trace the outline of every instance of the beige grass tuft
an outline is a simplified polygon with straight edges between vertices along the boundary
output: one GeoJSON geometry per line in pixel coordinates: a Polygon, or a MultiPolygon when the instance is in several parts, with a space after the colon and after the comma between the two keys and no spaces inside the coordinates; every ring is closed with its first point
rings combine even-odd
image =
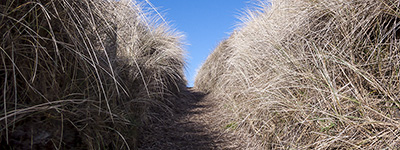
{"type": "Polygon", "coordinates": [[[118,2],[103,0],[1,0],[0,5],[0,72],[1,92],[0,133],[1,149],[133,149],[137,146],[138,128],[146,124],[146,120],[153,119],[149,112],[151,107],[157,107],[168,111],[174,98],[184,86],[186,81],[183,76],[183,55],[179,35],[174,33],[163,23],[158,23],[153,19],[157,17],[150,18],[151,14],[142,10],[142,6],[134,1],[122,1],[118,2]]]}
{"type": "Polygon", "coordinates": [[[394,149],[400,147],[400,102],[400,53],[400,34],[399,30],[400,22],[400,2],[393,0],[346,0],[340,1],[320,0],[316,1],[302,0],[272,0],[271,5],[261,4],[262,8],[249,14],[243,26],[231,35],[207,60],[200,70],[196,80],[195,88],[210,93],[216,97],[224,100],[220,107],[230,116],[225,117],[225,123],[238,124],[234,131],[239,137],[258,139],[252,143],[247,143],[249,149],[388,149],[394,149]]]}

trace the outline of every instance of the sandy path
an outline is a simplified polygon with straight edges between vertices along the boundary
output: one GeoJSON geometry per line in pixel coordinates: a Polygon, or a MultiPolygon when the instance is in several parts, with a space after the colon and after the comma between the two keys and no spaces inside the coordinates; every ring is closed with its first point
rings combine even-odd
{"type": "Polygon", "coordinates": [[[218,121],[215,114],[217,111],[213,100],[209,98],[205,98],[205,95],[191,90],[188,90],[184,95],[180,101],[175,104],[175,110],[172,117],[169,115],[160,115],[165,117],[160,117],[160,120],[156,121],[143,130],[141,140],[139,149],[146,150],[169,149],[179,150],[177,149],[185,150],[230,149],[240,149],[232,143],[236,143],[225,134],[222,127],[215,125],[214,121],[218,121]]]}

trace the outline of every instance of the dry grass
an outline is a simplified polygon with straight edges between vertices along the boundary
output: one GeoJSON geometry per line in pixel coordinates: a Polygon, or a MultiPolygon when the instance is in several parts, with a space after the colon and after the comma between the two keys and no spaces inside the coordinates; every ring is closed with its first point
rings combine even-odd
{"type": "Polygon", "coordinates": [[[304,0],[272,0],[271,5],[261,4],[261,9],[249,13],[243,26],[228,39],[207,60],[199,72],[196,80],[195,87],[204,92],[209,92],[216,97],[224,100],[220,107],[230,116],[224,118],[226,125],[234,125],[234,132],[240,137],[258,139],[248,144],[249,149],[392,149],[400,147],[400,100],[400,56],[399,52],[400,40],[400,2],[393,0],[346,0],[340,1],[320,0],[316,1],[304,0]]]}
{"type": "Polygon", "coordinates": [[[171,106],[171,102],[185,84],[185,80],[183,76],[183,53],[178,35],[170,31],[166,25],[155,20],[160,17],[149,18],[152,14],[141,9],[141,5],[133,1],[127,1],[115,2],[103,0],[1,0],[0,5],[0,32],[2,36],[0,43],[0,53],[1,65],[0,69],[1,93],[0,133],[1,149],[128,149],[136,147],[138,128],[152,118],[148,111],[153,107],[160,108],[168,111],[171,106]]]}
{"type": "Polygon", "coordinates": [[[228,65],[226,60],[227,60],[232,56],[232,52],[227,45],[228,45],[227,41],[222,41],[208,57],[207,59],[212,60],[214,61],[207,61],[204,63],[202,68],[198,72],[197,77],[195,81],[195,85],[197,86],[197,89],[203,92],[208,93],[214,90],[218,87],[215,87],[216,83],[220,82],[218,76],[222,76],[224,68],[223,67],[228,65]],[[207,70],[208,71],[203,71],[203,70],[207,70]]]}

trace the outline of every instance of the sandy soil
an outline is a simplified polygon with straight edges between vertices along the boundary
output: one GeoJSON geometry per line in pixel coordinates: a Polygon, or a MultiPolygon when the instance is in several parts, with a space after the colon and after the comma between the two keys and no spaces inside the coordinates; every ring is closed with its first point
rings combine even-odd
{"type": "Polygon", "coordinates": [[[218,102],[203,94],[195,91],[191,89],[183,93],[185,94],[181,98],[181,100],[177,101],[175,105],[173,114],[160,114],[160,118],[145,128],[141,135],[142,135],[139,149],[144,150],[170,149],[177,150],[191,150],[224,149],[241,149],[238,145],[237,139],[235,139],[224,131],[224,126],[218,125],[218,110],[215,103],[218,102]]]}

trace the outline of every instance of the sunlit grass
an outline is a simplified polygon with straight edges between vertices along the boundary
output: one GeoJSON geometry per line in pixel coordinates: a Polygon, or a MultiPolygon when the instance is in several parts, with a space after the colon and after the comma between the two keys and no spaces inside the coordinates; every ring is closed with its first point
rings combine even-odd
{"type": "Polygon", "coordinates": [[[261,8],[249,13],[242,26],[233,33],[230,38],[222,42],[208,58],[200,70],[196,78],[195,88],[209,93],[218,99],[223,99],[220,108],[229,115],[225,118],[226,122],[239,122],[235,132],[241,138],[254,137],[255,149],[366,149],[392,149],[400,146],[399,131],[400,112],[399,107],[400,82],[399,67],[400,58],[399,51],[399,1],[388,0],[372,1],[331,1],[327,0],[317,1],[273,0],[270,5],[260,4],[261,8]]]}

